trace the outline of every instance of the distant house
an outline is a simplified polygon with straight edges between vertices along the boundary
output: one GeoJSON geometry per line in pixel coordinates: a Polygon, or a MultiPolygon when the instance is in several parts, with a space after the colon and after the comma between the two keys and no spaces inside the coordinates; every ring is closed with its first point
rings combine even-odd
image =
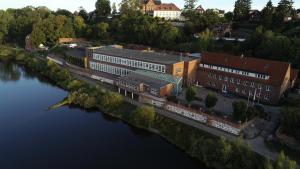
{"type": "Polygon", "coordinates": [[[297,9],[296,14],[296,19],[300,20],[300,9],[297,9]]]}
{"type": "Polygon", "coordinates": [[[161,1],[153,0],[146,0],[145,2],[144,0],[141,9],[141,11],[145,14],[155,17],[163,18],[169,20],[180,20],[182,19],[181,14],[181,10],[173,3],[161,3],[161,1]]]}
{"type": "Polygon", "coordinates": [[[252,22],[259,22],[261,18],[261,14],[259,10],[250,10],[249,13],[249,21],[252,22]]]}
{"type": "Polygon", "coordinates": [[[225,15],[225,10],[221,10],[216,8],[212,9],[207,9],[210,10],[215,13],[220,17],[224,17],[225,15]]]}
{"type": "Polygon", "coordinates": [[[196,10],[196,12],[201,14],[205,12],[205,9],[201,6],[203,5],[199,5],[195,10],[196,10]]]}

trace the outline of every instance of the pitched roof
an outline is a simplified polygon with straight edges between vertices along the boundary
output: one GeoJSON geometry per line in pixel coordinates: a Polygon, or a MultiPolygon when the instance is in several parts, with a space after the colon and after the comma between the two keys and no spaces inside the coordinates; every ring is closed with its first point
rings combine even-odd
{"type": "Polygon", "coordinates": [[[155,9],[157,11],[180,11],[180,10],[175,4],[171,3],[163,3],[161,4],[156,6],[155,9]]]}
{"type": "Polygon", "coordinates": [[[289,68],[291,64],[290,63],[277,61],[261,59],[249,57],[235,56],[233,55],[217,53],[206,52],[202,54],[201,63],[203,63],[220,66],[236,69],[241,70],[268,75],[271,77],[267,80],[262,80],[260,81],[266,82],[271,85],[277,85],[275,86],[281,85],[289,68]]]}

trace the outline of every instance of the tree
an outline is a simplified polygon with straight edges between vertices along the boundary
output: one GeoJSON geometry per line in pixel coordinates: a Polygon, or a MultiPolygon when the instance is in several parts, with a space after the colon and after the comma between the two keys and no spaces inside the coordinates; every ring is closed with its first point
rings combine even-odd
{"type": "Polygon", "coordinates": [[[106,21],[107,18],[111,13],[110,1],[108,0],[97,0],[95,5],[96,9],[95,11],[96,15],[96,20],[97,22],[106,21]]]}
{"type": "Polygon", "coordinates": [[[195,9],[195,4],[196,4],[198,0],[185,0],[184,9],[185,10],[191,10],[195,9]]]}
{"type": "Polygon", "coordinates": [[[213,47],[213,33],[208,29],[206,29],[206,30],[200,33],[198,41],[199,46],[199,50],[202,51],[207,51],[213,47]]]}
{"type": "Polygon", "coordinates": [[[275,165],[274,169],[296,169],[297,167],[297,163],[295,161],[291,160],[285,155],[283,151],[282,150],[278,156],[277,160],[275,161],[275,165]]]}
{"type": "Polygon", "coordinates": [[[78,15],[82,17],[84,19],[85,23],[87,23],[89,18],[89,16],[87,12],[84,8],[80,7],[79,14],[78,15]]]}
{"type": "Polygon", "coordinates": [[[283,132],[287,134],[296,138],[296,139],[300,140],[300,105],[297,107],[285,107],[282,111],[282,128],[283,132]]]}
{"type": "Polygon", "coordinates": [[[261,15],[261,22],[265,27],[269,28],[271,27],[273,22],[274,8],[271,0],[270,0],[263,9],[261,15]]]}
{"type": "Polygon", "coordinates": [[[65,9],[58,9],[55,13],[55,15],[63,15],[67,17],[73,17],[73,14],[69,11],[65,9]]]}
{"type": "Polygon", "coordinates": [[[286,17],[290,17],[292,16],[293,6],[293,1],[291,0],[280,0],[276,9],[275,14],[276,18],[275,16],[275,22],[277,25],[281,25],[284,21],[285,16],[286,17]]]}
{"type": "Polygon", "coordinates": [[[233,20],[234,16],[233,12],[232,12],[228,11],[230,12],[225,13],[225,19],[228,21],[226,22],[231,22],[233,20]]]}
{"type": "Polygon", "coordinates": [[[113,16],[117,15],[117,11],[116,4],[115,1],[112,5],[112,14],[113,16]]]}
{"type": "Polygon", "coordinates": [[[140,9],[140,0],[122,0],[120,4],[120,10],[119,8],[120,13],[128,13],[132,12],[137,11],[140,9]]]}
{"type": "Polygon", "coordinates": [[[205,100],[205,104],[207,108],[211,108],[215,106],[218,100],[216,96],[212,94],[208,94],[205,100]]]}
{"type": "Polygon", "coordinates": [[[75,16],[73,20],[74,30],[77,37],[82,37],[84,33],[86,26],[84,19],[80,16],[75,16]]]}
{"type": "Polygon", "coordinates": [[[140,126],[151,127],[155,119],[156,114],[155,111],[154,107],[146,106],[139,106],[136,111],[131,115],[131,121],[135,124],[139,125],[140,126]]]}
{"type": "Polygon", "coordinates": [[[247,106],[245,102],[241,101],[236,101],[238,102],[234,102],[232,103],[233,109],[233,118],[235,121],[239,121],[244,122],[246,120],[246,116],[247,106]]]}
{"type": "Polygon", "coordinates": [[[195,100],[196,95],[196,91],[195,87],[191,86],[189,87],[188,87],[186,91],[185,96],[186,99],[189,104],[194,100],[195,100]]]}
{"type": "Polygon", "coordinates": [[[102,22],[98,24],[95,26],[94,34],[95,33],[94,35],[96,35],[96,37],[102,40],[104,40],[108,39],[109,35],[108,33],[109,25],[108,23],[102,22]]]}
{"type": "Polygon", "coordinates": [[[0,11],[0,44],[2,44],[4,42],[5,38],[8,34],[9,33],[9,29],[11,22],[13,18],[13,16],[11,16],[8,12],[1,10],[0,11]]]}
{"type": "Polygon", "coordinates": [[[117,93],[112,92],[108,92],[104,94],[101,98],[101,106],[107,110],[112,110],[119,107],[123,102],[123,100],[122,96],[117,93]]]}
{"type": "Polygon", "coordinates": [[[249,18],[249,13],[251,9],[251,0],[238,0],[235,2],[234,13],[234,20],[238,22],[245,21],[243,20],[248,20],[249,18]]]}

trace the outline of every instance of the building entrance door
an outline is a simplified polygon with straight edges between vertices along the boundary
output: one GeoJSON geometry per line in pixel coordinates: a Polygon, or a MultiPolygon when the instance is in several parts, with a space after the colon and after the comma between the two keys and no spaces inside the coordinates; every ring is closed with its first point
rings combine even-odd
{"type": "Polygon", "coordinates": [[[223,93],[227,93],[227,86],[226,85],[222,85],[222,91],[223,93]]]}

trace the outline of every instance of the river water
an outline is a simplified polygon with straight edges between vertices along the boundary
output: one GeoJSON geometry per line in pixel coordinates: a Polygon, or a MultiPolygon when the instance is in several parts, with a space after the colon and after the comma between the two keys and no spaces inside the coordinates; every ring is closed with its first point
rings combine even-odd
{"type": "Polygon", "coordinates": [[[61,100],[67,95],[67,92],[53,85],[46,80],[38,77],[33,73],[28,72],[16,65],[0,63],[0,169],[194,169],[198,168],[205,169],[200,164],[193,159],[189,158],[186,154],[158,136],[129,126],[120,121],[105,115],[99,112],[87,112],[83,110],[66,106],[50,111],[46,109],[61,100]]]}

